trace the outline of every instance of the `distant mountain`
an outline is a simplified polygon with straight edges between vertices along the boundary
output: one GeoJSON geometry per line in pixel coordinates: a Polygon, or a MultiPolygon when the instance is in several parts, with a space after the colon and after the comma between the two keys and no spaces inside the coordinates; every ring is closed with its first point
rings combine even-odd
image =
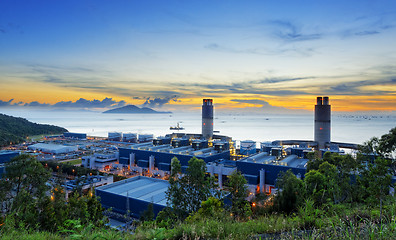
{"type": "Polygon", "coordinates": [[[104,112],[102,113],[107,113],[126,114],[167,114],[172,112],[164,112],[156,111],[150,108],[145,107],[141,108],[138,107],[134,105],[128,105],[123,107],[112,109],[104,112]]]}
{"type": "Polygon", "coordinates": [[[34,123],[22,118],[10,116],[4,114],[0,114],[0,146],[6,146],[12,143],[14,144],[26,141],[26,137],[30,136],[46,134],[61,134],[68,131],[67,129],[60,127],[51,125],[34,123]]]}

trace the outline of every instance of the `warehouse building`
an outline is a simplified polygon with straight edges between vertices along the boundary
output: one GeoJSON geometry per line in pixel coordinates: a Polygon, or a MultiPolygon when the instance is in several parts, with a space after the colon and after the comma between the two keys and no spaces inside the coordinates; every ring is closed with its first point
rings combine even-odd
{"type": "Polygon", "coordinates": [[[112,211],[122,214],[127,214],[127,211],[131,213],[132,217],[139,218],[142,212],[147,209],[149,204],[152,203],[155,216],[156,215],[167,206],[166,199],[166,192],[169,186],[168,181],[140,176],[135,177],[120,181],[107,185],[95,188],[96,195],[100,197],[100,200],[103,207],[112,209],[112,211]]]}
{"type": "Polygon", "coordinates": [[[187,166],[189,161],[193,156],[203,160],[207,163],[220,159],[230,159],[230,152],[228,143],[219,141],[213,144],[213,147],[206,147],[207,145],[196,142],[198,143],[191,146],[188,139],[177,139],[172,140],[171,144],[155,145],[151,142],[133,145],[129,148],[119,148],[119,163],[124,165],[135,166],[152,170],[156,169],[164,171],[170,171],[171,161],[173,157],[177,157],[182,166],[187,166]]]}
{"type": "Polygon", "coordinates": [[[86,140],[87,136],[87,134],[83,133],[76,133],[66,132],[63,134],[64,138],[76,139],[81,140],[86,140]]]}
{"type": "Polygon", "coordinates": [[[118,163],[118,152],[116,153],[106,153],[108,154],[100,153],[96,153],[92,155],[88,156],[83,156],[82,159],[82,166],[87,167],[85,168],[96,169],[102,171],[106,170],[107,169],[111,169],[112,165],[118,163]]]}
{"type": "Polygon", "coordinates": [[[269,193],[271,193],[271,191],[275,186],[277,178],[281,172],[285,172],[291,170],[297,177],[301,178],[305,176],[307,159],[298,158],[296,155],[291,155],[284,158],[278,159],[277,151],[273,155],[269,155],[266,151],[252,156],[241,159],[236,162],[236,166],[239,171],[244,175],[247,180],[251,190],[258,186],[259,191],[269,193]]]}
{"type": "Polygon", "coordinates": [[[20,155],[20,152],[19,151],[15,151],[3,150],[5,151],[0,151],[0,164],[3,164],[8,162],[12,160],[11,159],[15,157],[20,155]]]}
{"type": "Polygon", "coordinates": [[[30,145],[28,148],[29,150],[38,151],[45,153],[54,154],[62,154],[67,153],[74,152],[78,150],[78,147],[76,146],[70,146],[55,144],[37,143],[38,144],[30,145]]]}
{"type": "Polygon", "coordinates": [[[15,151],[3,150],[4,151],[0,151],[0,179],[5,173],[5,164],[12,160],[11,159],[20,155],[20,153],[19,151],[15,151]]]}

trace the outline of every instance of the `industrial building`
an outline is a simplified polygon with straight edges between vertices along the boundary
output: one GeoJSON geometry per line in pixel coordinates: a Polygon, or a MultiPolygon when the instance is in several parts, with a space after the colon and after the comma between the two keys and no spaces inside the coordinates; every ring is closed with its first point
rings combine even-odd
{"type": "Polygon", "coordinates": [[[125,142],[136,143],[138,139],[137,136],[138,136],[137,133],[123,133],[122,141],[125,142]]]}
{"type": "Polygon", "coordinates": [[[158,145],[155,145],[151,142],[132,145],[130,148],[119,148],[119,163],[133,167],[134,166],[151,170],[171,171],[170,170],[171,159],[176,156],[183,166],[187,166],[189,161],[192,157],[196,157],[202,159],[206,162],[210,162],[219,159],[230,159],[229,142],[218,141],[214,142],[212,146],[208,147],[207,142],[198,140],[192,140],[185,138],[178,138],[172,139],[171,144],[159,144],[166,142],[165,137],[160,141],[153,141],[158,145]],[[194,141],[194,145],[190,144],[194,141]]]}
{"type": "Polygon", "coordinates": [[[116,182],[112,184],[95,188],[96,195],[100,197],[101,204],[106,208],[111,208],[113,211],[124,215],[130,212],[133,217],[139,218],[141,213],[148,208],[148,204],[152,203],[155,216],[156,215],[167,206],[166,192],[169,186],[168,181],[157,179],[140,176],[139,176],[116,182]]]}
{"type": "Polygon", "coordinates": [[[83,156],[82,159],[82,165],[87,168],[101,170],[99,171],[104,171],[108,169],[111,169],[112,165],[116,164],[118,161],[118,152],[114,153],[106,153],[108,154],[102,153],[96,153],[92,155],[88,156],[83,156]]]}
{"type": "Polygon", "coordinates": [[[106,185],[114,183],[113,182],[113,176],[103,176],[99,175],[93,176],[88,176],[90,175],[84,176],[84,175],[80,177],[75,179],[66,181],[66,184],[62,186],[65,188],[66,192],[66,197],[77,188],[81,188],[82,191],[92,188],[106,185]]]}
{"type": "Polygon", "coordinates": [[[28,148],[29,150],[38,151],[45,153],[52,154],[62,154],[67,153],[74,152],[78,150],[78,147],[76,146],[71,146],[55,144],[39,143],[38,143],[28,146],[28,148]]]}
{"type": "Polygon", "coordinates": [[[19,151],[15,151],[3,150],[4,151],[0,151],[0,179],[5,172],[5,164],[11,161],[11,159],[20,155],[20,153],[19,151]]]}
{"type": "Polygon", "coordinates": [[[152,141],[154,137],[153,134],[140,134],[139,133],[138,138],[139,143],[148,142],[152,141]]]}
{"type": "Polygon", "coordinates": [[[19,151],[15,151],[3,150],[4,151],[0,151],[0,164],[3,164],[8,162],[12,160],[11,159],[15,157],[20,155],[20,152],[19,151]]]}
{"type": "Polygon", "coordinates": [[[76,139],[81,140],[86,140],[87,138],[87,134],[83,133],[76,133],[67,132],[63,133],[64,138],[76,139]]]}
{"type": "MultiPolygon", "coordinates": [[[[182,173],[187,168],[189,160],[193,157],[205,160],[208,174],[217,178],[219,189],[223,188],[223,183],[235,170],[240,171],[247,180],[251,193],[260,192],[271,193],[275,187],[277,179],[280,173],[290,170],[299,178],[304,178],[308,161],[307,154],[316,148],[324,152],[329,151],[342,153],[339,147],[357,148],[356,144],[340,143],[332,143],[330,138],[331,108],[328,97],[318,97],[315,108],[314,141],[298,140],[286,140],[260,143],[259,148],[255,141],[247,140],[241,141],[239,149],[235,149],[235,141],[230,137],[213,134],[213,99],[203,99],[202,112],[202,134],[173,133],[163,137],[143,139],[139,134],[138,142],[127,147],[119,148],[119,164],[125,168],[143,175],[143,172],[162,177],[170,172],[172,158],[176,157],[182,165],[182,173]]],[[[105,207],[112,207],[115,211],[123,214],[129,210],[137,217],[152,201],[156,213],[166,206],[164,194],[169,184],[165,181],[140,176],[107,186],[97,188],[97,194],[102,197],[102,202],[105,207]]]]}
{"type": "Polygon", "coordinates": [[[240,141],[240,154],[243,155],[251,155],[256,153],[256,142],[251,140],[240,141]]]}
{"type": "Polygon", "coordinates": [[[121,141],[122,139],[122,132],[109,132],[108,135],[108,140],[111,141],[121,141]]]}
{"type": "Polygon", "coordinates": [[[305,176],[306,170],[306,164],[308,161],[308,159],[299,158],[295,155],[291,155],[283,158],[277,159],[277,156],[273,155],[269,155],[265,152],[263,152],[237,161],[236,164],[237,169],[244,175],[247,180],[251,190],[258,186],[258,189],[262,192],[270,193],[271,189],[275,187],[277,177],[279,176],[280,172],[285,172],[290,170],[297,176],[301,178],[305,176]]]}

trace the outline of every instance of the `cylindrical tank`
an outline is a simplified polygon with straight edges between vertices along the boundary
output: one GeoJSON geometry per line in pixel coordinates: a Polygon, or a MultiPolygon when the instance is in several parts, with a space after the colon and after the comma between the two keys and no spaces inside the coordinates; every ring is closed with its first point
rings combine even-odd
{"type": "Polygon", "coordinates": [[[202,136],[206,139],[212,139],[213,135],[213,100],[211,99],[203,99],[202,112],[202,136]]]}
{"type": "Polygon", "coordinates": [[[322,97],[318,97],[317,100],[317,105],[315,105],[314,135],[314,139],[318,144],[318,148],[321,149],[325,148],[326,143],[330,143],[331,139],[330,140],[331,126],[331,106],[329,103],[329,99],[328,97],[324,97],[322,102],[322,97]]]}

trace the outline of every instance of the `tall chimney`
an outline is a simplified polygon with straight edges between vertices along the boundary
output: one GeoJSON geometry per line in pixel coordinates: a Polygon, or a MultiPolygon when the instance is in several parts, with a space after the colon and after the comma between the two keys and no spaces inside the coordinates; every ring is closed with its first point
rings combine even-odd
{"type": "Polygon", "coordinates": [[[202,136],[206,139],[212,139],[213,135],[213,100],[211,99],[203,99],[202,112],[202,136]]]}
{"type": "Polygon", "coordinates": [[[331,142],[330,135],[331,137],[331,106],[329,103],[329,97],[323,97],[323,101],[322,102],[322,97],[317,97],[317,105],[315,105],[315,109],[314,132],[314,141],[318,143],[318,149],[322,149],[325,148],[326,144],[331,142]]]}

